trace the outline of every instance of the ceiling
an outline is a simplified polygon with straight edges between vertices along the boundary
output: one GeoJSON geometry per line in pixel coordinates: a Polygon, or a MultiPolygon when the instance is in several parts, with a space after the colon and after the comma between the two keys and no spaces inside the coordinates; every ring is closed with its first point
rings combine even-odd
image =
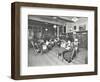
{"type": "Polygon", "coordinates": [[[66,24],[66,22],[73,22],[73,21],[69,19],[65,19],[57,16],[50,16],[38,15],[29,15],[28,18],[30,20],[34,20],[44,22],[53,24],[62,25],[66,24]]]}
{"type": "MultiPolygon", "coordinates": [[[[69,22],[70,23],[75,23],[75,21],[71,20],[75,17],[73,16],[53,16],[39,15],[29,15],[28,18],[28,20],[31,20],[31,24],[29,21],[30,26],[32,24],[32,20],[35,21],[39,21],[38,24],[41,22],[44,22],[46,24],[53,24],[60,25],[64,25],[69,22]]],[[[87,18],[85,17],[76,17],[80,23],[82,20],[82,22],[87,20],[87,18]]]]}

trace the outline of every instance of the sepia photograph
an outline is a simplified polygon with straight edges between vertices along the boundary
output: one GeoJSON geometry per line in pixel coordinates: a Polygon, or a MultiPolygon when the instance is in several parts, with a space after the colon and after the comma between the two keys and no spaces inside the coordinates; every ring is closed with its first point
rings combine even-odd
{"type": "Polygon", "coordinates": [[[88,17],[69,16],[56,16],[38,15],[28,15],[28,66],[49,66],[66,65],[75,65],[88,64],[88,17]]]}

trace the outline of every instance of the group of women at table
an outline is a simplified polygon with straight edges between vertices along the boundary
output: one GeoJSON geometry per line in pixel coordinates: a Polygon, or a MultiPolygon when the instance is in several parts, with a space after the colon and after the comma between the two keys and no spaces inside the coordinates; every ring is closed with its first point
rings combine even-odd
{"type": "Polygon", "coordinates": [[[76,39],[75,37],[74,42],[72,42],[69,40],[65,41],[64,39],[55,38],[55,39],[44,40],[42,39],[35,41],[37,42],[31,41],[31,43],[33,47],[33,48],[37,54],[38,56],[39,53],[43,55],[45,53],[47,53],[54,48],[54,47],[59,48],[58,52],[57,56],[58,54],[58,58],[60,56],[63,56],[64,59],[70,62],[73,58],[73,56],[74,58],[76,54],[79,49],[78,44],[79,46],[79,42],[78,39],[76,39]]]}

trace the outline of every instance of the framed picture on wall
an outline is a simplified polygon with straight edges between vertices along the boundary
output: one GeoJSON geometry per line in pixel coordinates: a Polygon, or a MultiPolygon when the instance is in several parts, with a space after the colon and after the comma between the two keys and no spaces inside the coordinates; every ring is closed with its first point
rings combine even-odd
{"type": "Polygon", "coordinates": [[[48,4],[19,2],[15,2],[11,4],[11,78],[16,80],[27,79],[47,78],[62,77],[77,76],[92,75],[96,75],[97,73],[97,7],[87,6],[66,5],[56,4],[48,4]]]}

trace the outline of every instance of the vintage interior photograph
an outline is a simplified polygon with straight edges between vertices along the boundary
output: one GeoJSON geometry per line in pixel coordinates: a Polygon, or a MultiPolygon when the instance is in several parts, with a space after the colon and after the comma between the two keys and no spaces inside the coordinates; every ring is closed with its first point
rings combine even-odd
{"type": "Polygon", "coordinates": [[[48,66],[65,65],[75,65],[88,64],[88,17],[64,16],[56,16],[38,15],[28,15],[28,49],[28,66],[48,66]]]}

